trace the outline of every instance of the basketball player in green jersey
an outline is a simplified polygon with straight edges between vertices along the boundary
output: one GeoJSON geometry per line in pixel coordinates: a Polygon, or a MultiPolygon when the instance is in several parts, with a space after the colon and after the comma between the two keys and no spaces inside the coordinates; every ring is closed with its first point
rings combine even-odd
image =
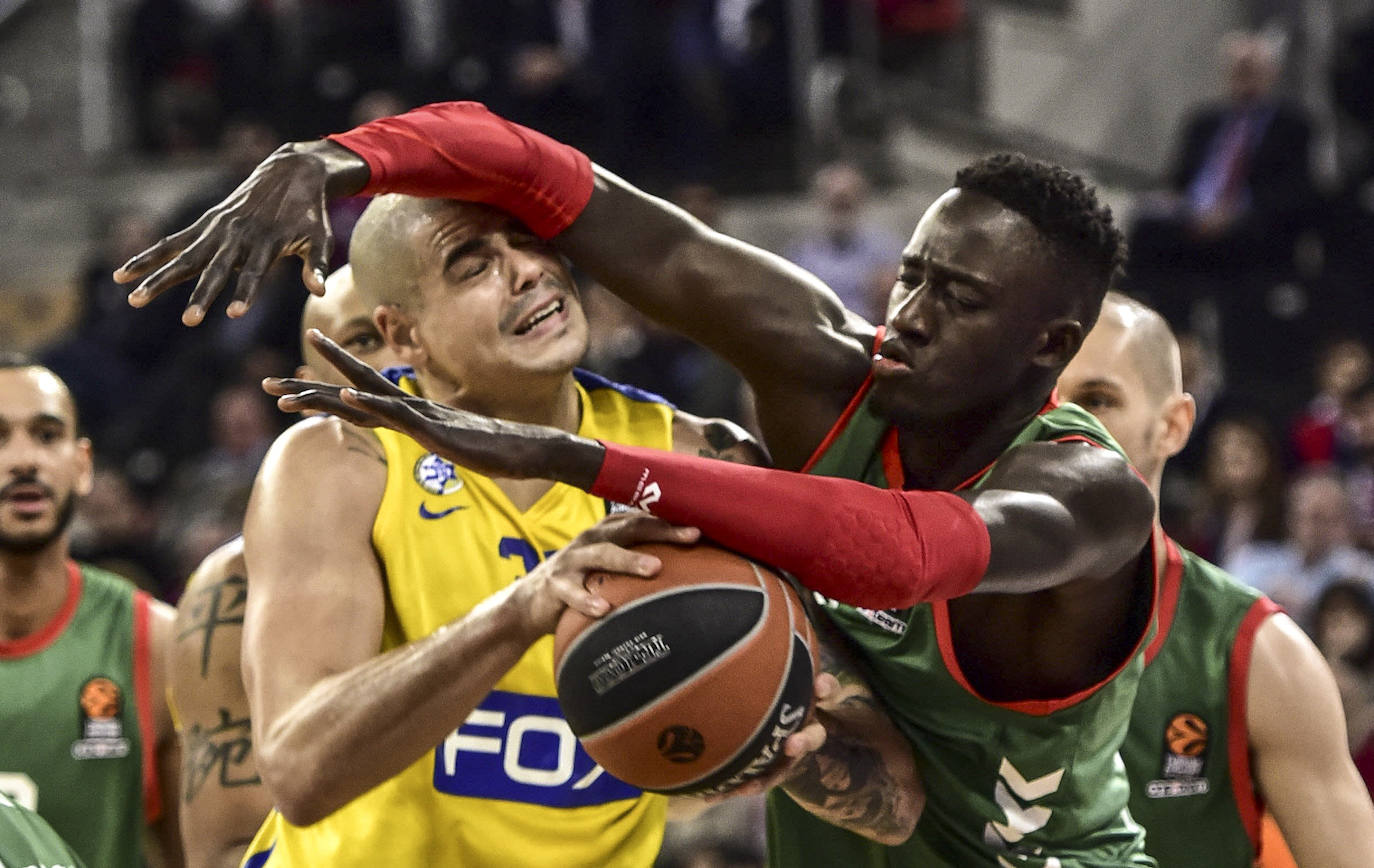
{"type": "Polygon", "coordinates": [[[78,435],[76,409],[66,385],[52,372],[18,357],[0,359],[0,698],[0,790],[11,800],[37,811],[90,866],[142,868],[146,838],[168,866],[183,863],[177,829],[176,741],[163,692],[173,612],[120,577],[70,560],[68,528],[77,499],[89,491],[92,481],[91,443],[78,435]]]}
{"type": "MultiPolygon", "coordinates": [[[[1161,586],[1158,631],[1146,648],[1146,665],[1123,752],[1132,786],[1131,812],[1147,831],[1147,849],[1164,868],[1246,868],[1256,862],[1262,810],[1272,811],[1299,865],[1350,868],[1368,865],[1374,852],[1374,806],[1350,758],[1337,686],[1319,651],[1291,619],[1259,593],[1167,540],[1157,524],[1155,533],[1170,555],[1158,565],[1161,586]]],[[[1191,397],[1182,391],[1178,346],[1166,322],[1154,311],[1117,293],[1109,293],[1098,322],[1059,379],[1060,395],[1097,415],[1158,495],[1166,461],[1185,446],[1195,417],[1191,397]]]]}
{"type": "MultiPolygon", "coordinates": [[[[271,797],[261,782],[253,753],[248,703],[242,681],[240,645],[247,589],[241,536],[208,555],[191,576],[178,605],[171,657],[168,697],[175,714],[182,755],[181,820],[188,868],[236,868],[242,861],[247,847],[272,807],[271,797]]],[[[373,323],[371,308],[354,286],[351,267],[345,265],[328,277],[326,295],[308,297],[302,315],[302,360],[298,376],[327,380],[340,378],[303,337],[307,330],[316,328],[377,370],[400,363],[373,323]]]]}
{"type": "MultiPolygon", "coordinates": [[[[682,212],[590,164],[586,157],[470,104],[453,102],[378,121],[327,141],[280,148],[225,202],[125,265],[120,279],[145,278],[130,298],[137,305],[196,273],[202,275],[184,318],[192,324],[239,266],[244,276],[229,311],[239,315],[251,300],[260,266],[290,252],[306,260],[308,284],[328,246],[320,204],[327,195],[393,189],[501,203],[624,300],[718,352],[751,382],[769,450],[783,469],[821,464],[827,479],[687,459],[500,424],[405,399],[317,389],[282,403],[288,409],[330,409],[405,430],[430,448],[486,474],[553,478],[642,506],[791,571],[826,597],[858,604],[827,609],[858,647],[876,688],[915,750],[927,791],[924,809],[903,861],[962,866],[1145,865],[1142,832],[1125,811],[1130,788],[1116,758],[1141,668],[1139,652],[1152,612],[1151,495],[1092,416],[1052,401],[1054,382],[1092,324],[1125,248],[1108,212],[1071,172],[1006,155],[972,164],[923,216],[904,251],[883,332],[850,313],[814,278],[775,257],[711,231],[682,212]]],[[[824,775],[805,765],[786,785],[802,801],[823,801],[824,775]]],[[[823,834],[847,835],[800,812],[773,836],[776,842],[808,822],[823,834]]]]}
{"type": "Polygon", "coordinates": [[[81,860],[42,818],[0,793],[0,865],[52,868],[86,868],[81,860]]]}

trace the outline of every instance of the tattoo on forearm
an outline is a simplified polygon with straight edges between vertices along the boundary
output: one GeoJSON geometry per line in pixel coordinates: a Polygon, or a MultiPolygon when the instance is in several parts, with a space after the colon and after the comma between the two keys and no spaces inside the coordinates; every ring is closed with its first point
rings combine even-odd
{"type": "Polygon", "coordinates": [[[252,754],[251,730],[249,718],[234,719],[227,708],[219,708],[219,721],[214,727],[204,728],[194,723],[186,732],[186,754],[183,766],[182,799],[184,803],[190,803],[217,768],[219,785],[224,788],[257,785],[262,782],[256,773],[245,773],[242,768],[252,754]]]}
{"type": "MultiPolygon", "coordinates": [[[[831,732],[823,748],[802,760],[784,785],[784,789],[807,809],[837,825],[858,832],[884,837],[900,835],[909,828],[901,815],[902,800],[895,797],[896,784],[877,749],[841,733],[831,732]]],[[[845,700],[843,705],[855,704],[873,707],[871,698],[855,696],[845,700]]]]}
{"type": "Polygon", "coordinates": [[[217,629],[230,625],[239,626],[243,624],[246,601],[246,581],[245,576],[231,573],[218,582],[196,591],[189,610],[191,626],[177,635],[178,642],[195,633],[202,633],[201,662],[201,678],[207,678],[213,639],[217,629]]]}

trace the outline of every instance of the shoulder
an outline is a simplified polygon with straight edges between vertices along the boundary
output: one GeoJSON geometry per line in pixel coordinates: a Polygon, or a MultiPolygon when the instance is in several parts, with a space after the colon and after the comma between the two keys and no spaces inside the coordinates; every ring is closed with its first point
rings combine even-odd
{"type": "Polygon", "coordinates": [[[387,463],[385,450],[376,434],[332,416],[305,419],[279,435],[262,462],[255,485],[255,499],[270,494],[284,494],[294,500],[328,491],[336,497],[357,495],[375,489],[379,494],[385,484],[387,463]]]}
{"type": "Polygon", "coordinates": [[[1343,719],[1340,696],[1334,675],[1319,650],[1291,618],[1279,611],[1263,620],[1255,632],[1249,655],[1250,664],[1247,676],[1247,720],[1253,741],[1262,748],[1265,743],[1303,737],[1304,728],[1291,725],[1298,720],[1343,719]]]}
{"type": "Polygon", "coordinates": [[[769,466],[771,462],[765,448],[748,432],[741,426],[729,420],[720,418],[704,418],[678,410],[673,417],[673,452],[719,459],[760,466],[769,466]]]}

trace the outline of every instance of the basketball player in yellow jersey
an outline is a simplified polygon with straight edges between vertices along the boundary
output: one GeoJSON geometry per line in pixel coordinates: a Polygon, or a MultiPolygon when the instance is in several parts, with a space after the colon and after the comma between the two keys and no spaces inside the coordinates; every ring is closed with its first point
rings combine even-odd
{"type": "MultiPolygon", "coordinates": [[[[272,807],[272,799],[259,777],[251,740],[249,710],[241,675],[240,643],[246,596],[246,585],[242,538],[236,538],[209,555],[191,575],[177,609],[170,662],[168,700],[175,713],[182,757],[181,819],[187,868],[231,868],[241,863],[246,849],[272,807]]],[[[309,296],[302,315],[302,364],[297,376],[343,383],[343,379],[304,338],[305,331],[314,327],[346,347],[361,360],[379,369],[398,363],[373,323],[370,304],[356,293],[351,268],[346,265],[328,277],[325,296],[309,296]]]]}
{"type": "MultiPolygon", "coordinates": [[[[495,481],[456,467],[397,434],[358,429],[333,416],[294,425],[274,445],[259,474],[244,528],[249,590],[245,620],[244,665],[259,772],[277,807],[253,842],[245,864],[255,866],[649,866],[660,846],[666,804],[603,773],[578,746],[554,699],[550,633],[566,604],[599,616],[606,604],[581,588],[581,577],[594,568],[651,576],[658,561],[618,547],[637,541],[693,542],[698,534],[631,512],[587,530],[608,514],[609,504],[569,487],[540,481],[495,481]]],[[[374,201],[355,228],[350,254],[359,291],[376,305],[374,317],[386,341],[413,371],[404,386],[437,401],[607,439],[759,461],[759,448],[737,427],[680,414],[661,401],[573,372],[587,342],[587,326],[568,269],[551,248],[505,215],[481,206],[389,196],[374,201]]]]}
{"type": "MultiPolygon", "coordinates": [[[[1146,650],[1147,667],[1137,697],[1130,733],[1121,751],[1132,782],[1131,813],[1146,827],[1146,848],[1164,868],[1200,864],[1216,868],[1271,864],[1269,847],[1257,853],[1258,812],[1268,806],[1299,865],[1350,868],[1369,865],[1374,857],[1374,807],[1351,761],[1336,683],[1317,649],[1290,618],[1273,607],[1255,607],[1258,594],[1187,552],[1160,562],[1159,634],[1146,650]],[[1164,723],[1182,712],[1210,724],[1209,743],[1194,767],[1181,771],[1165,738],[1164,723]],[[1247,630],[1238,616],[1247,614],[1253,625],[1247,630]]],[[[1177,343],[1164,320],[1152,310],[1117,293],[1108,293],[1097,323],[1059,378],[1060,394],[1098,416],[1158,496],[1165,462],[1185,446],[1193,425],[1193,400],[1182,390],[1177,343]]]]}

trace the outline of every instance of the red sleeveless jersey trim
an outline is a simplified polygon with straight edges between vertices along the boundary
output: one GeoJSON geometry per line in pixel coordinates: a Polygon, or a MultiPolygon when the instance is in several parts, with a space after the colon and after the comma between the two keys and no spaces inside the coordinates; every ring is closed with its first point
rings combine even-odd
{"type": "Polygon", "coordinates": [[[139,726],[143,749],[141,758],[145,817],[148,823],[156,821],[162,814],[162,797],[156,763],[157,743],[152,696],[149,627],[151,599],[146,592],[135,590],[133,602],[133,677],[134,694],[139,716],[139,726]]]}
{"type": "Polygon", "coordinates": [[[1280,607],[1267,597],[1260,597],[1253,604],[1243,619],[1233,642],[1229,670],[1228,702],[1229,708],[1228,735],[1229,761],[1233,792],[1241,821],[1256,853],[1260,853],[1263,804],[1256,792],[1251,774],[1247,716],[1248,694],[1248,676],[1256,633],[1266,619],[1281,611],[1280,607]]]}
{"type": "Polygon", "coordinates": [[[83,582],[79,567],[75,562],[69,560],[66,564],[67,575],[66,596],[62,605],[50,621],[37,631],[20,639],[8,641],[0,641],[0,659],[24,657],[37,653],[48,647],[61,636],[77,610],[83,592],[83,582]]]}
{"type": "MultiPolygon", "coordinates": [[[[864,380],[829,431],[798,472],[808,473],[826,452],[848,424],[862,402],[873,381],[871,370],[864,380]]],[[[873,350],[876,354],[885,332],[885,326],[878,326],[875,335],[873,350]]],[[[895,442],[895,436],[890,438],[895,442]]],[[[884,460],[886,467],[886,454],[884,460]]]]}
{"type": "MultiPolygon", "coordinates": [[[[1116,669],[1098,682],[1066,697],[1042,700],[1025,700],[1006,702],[995,701],[983,697],[968,681],[959,664],[954,649],[948,610],[948,601],[940,600],[931,603],[938,647],[947,670],[953,679],[971,695],[985,703],[1016,712],[1039,716],[1043,716],[1072,706],[1088,698],[1117,677],[1142,649],[1149,634],[1148,628],[1142,631],[1132,652],[1124,657],[1116,669]]],[[[1161,554],[1157,540],[1151,537],[1152,565],[1157,563],[1161,554]]],[[[1157,597],[1159,591],[1156,585],[1153,595],[1157,597]]],[[[1152,568],[1152,585],[1156,573],[1152,568]]],[[[1152,611],[1156,601],[1152,598],[1152,611]]]]}
{"type": "Polygon", "coordinates": [[[1147,667],[1159,653],[1170,631],[1176,613],[1181,590],[1182,568],[1182,556],[1175,542],[1165,535],[1166,555],[1167,559],[1161,584],[1157,590],[1159,601],[1157,611],[1157,633],[1145,650],[1145,663],[1147,667]]]}

